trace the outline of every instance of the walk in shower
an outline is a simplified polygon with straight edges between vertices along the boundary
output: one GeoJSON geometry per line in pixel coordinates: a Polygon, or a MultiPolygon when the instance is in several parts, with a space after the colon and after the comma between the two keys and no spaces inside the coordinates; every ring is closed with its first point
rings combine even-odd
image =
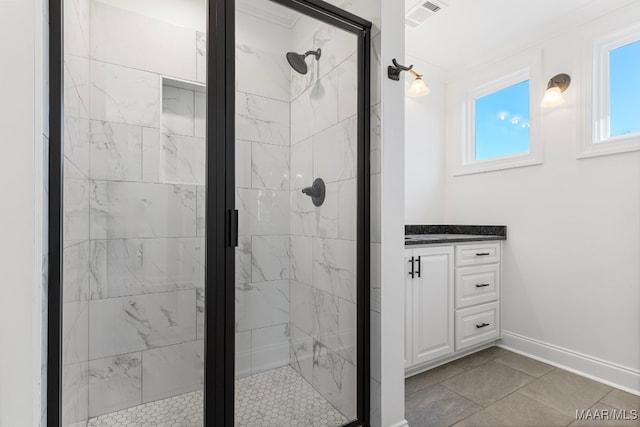
{"type": "Polygon", "coordinates": [[[227,46],[234,46],[235,65],[210,57],[222,53],[223,42],[206,34],[214,29],[209,8],[223,11],[235,2],[196,0],[161,2],[150,0],[62,0],[64,41],[61,46],[63,135],[60,142],[61,226],[60,341],[50,343],[50,352],[59,350],[60,416],[62,426],[158,425],[315,426],[362,425],[367,411],[368,379],[368,302],[368,70],[369,24],[321,1],[236,0],[224,27],[227,46]],[[216,115],[221,95],[234,100],[235,110],[216,115]],[[233,383],[218,380],[213,371],[226,375],[233,371],[233,383]],[[235,246],[233,259],[224,260],[224,247],[235,246]],[[214,400],[226,402],[218,412],[208,409],[214,400]],[[221,207],[227,193],[235,203],[221,207]],[[221,222],[216,213],[231,209],[221,222]],[[214,153],[223,153],[214,165],[214,153]],[[233,350],[233,361],[224,359],[233,350]]]}

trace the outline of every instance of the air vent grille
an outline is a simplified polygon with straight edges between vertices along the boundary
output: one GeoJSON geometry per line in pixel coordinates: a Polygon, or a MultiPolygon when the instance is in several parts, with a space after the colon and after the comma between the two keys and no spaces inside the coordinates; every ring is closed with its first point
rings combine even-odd
{"type": "Polygon", "coordinates": [[[445,3],[439,0],[435,0],[431,1],[427,1],[423,3],[420,3],[411,9],[406,15],[405,20],[406,26],[410,28],[415,29],[422,25],[428,19],[436,13],[442,10],[443,7],[447,7],[445,3]]]}

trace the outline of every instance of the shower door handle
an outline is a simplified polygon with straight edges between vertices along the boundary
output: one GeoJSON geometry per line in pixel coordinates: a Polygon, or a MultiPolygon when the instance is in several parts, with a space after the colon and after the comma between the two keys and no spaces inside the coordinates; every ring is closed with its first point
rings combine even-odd
{"type": "Polygon", "coordinates": [[[238,247],[238,240],[239,240],[238,236],[239,232],[238,219],[238,210],[229,210],[229,222],[230,226],[229,235],[229,247],[238,247]]]}

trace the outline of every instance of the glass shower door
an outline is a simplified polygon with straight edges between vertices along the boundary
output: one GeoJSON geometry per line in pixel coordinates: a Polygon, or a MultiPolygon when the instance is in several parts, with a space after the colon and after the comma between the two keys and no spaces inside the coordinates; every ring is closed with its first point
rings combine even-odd
{"type": "Polygon", "coordinates": [[[176,2],[159,4],[151,0],[64,0],[64,222],[62,332],[62,420],[64,426],[149,425],[202,425],[204,358],[204,240],[206,60],[205,38],[207,1],[186,3],[176,2]]]}
{"type": "Polygon", "coordinates": [[[358,389],[358,302],[358,162],[359,158],[358,109],[358,37],[353,32],[269,0],[237,0],[235,13],[236,69],[235,175],[236,208],[239,212],[239,239],[236,251],[235,300],[235,426],[269,425],[340,426],[357,419],[358,389]]]}

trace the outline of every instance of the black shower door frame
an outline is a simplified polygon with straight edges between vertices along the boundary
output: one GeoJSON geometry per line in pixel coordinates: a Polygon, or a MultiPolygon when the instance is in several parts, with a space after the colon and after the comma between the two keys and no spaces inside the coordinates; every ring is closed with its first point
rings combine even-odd
{"type": "MultiPolygon", "coordinates": [[[[209,0],[207,26],[207,119],[206,186],[205,349],[204,418],[206,427],[219,426],[232,427],[234,423],[235,331],[235,248],[237,244],[238,222],[235,207],[235,0],[209,0]]],[[[269,0],[356,35],[358,40],[358,99],[357,232],[357,418],[345,426],[368,426],[370,407],[370,128],[370,75],[371,23],[321,0],[269,0]]],[[[64,82],[63,65],[64,51],[63,0],[49,0],[49,119],[50,127],[49,152],[48,279],[47,322],[47,426],[61,427],[62,383],[62,326],[63,232],[64,126],[64,82]]]]}

